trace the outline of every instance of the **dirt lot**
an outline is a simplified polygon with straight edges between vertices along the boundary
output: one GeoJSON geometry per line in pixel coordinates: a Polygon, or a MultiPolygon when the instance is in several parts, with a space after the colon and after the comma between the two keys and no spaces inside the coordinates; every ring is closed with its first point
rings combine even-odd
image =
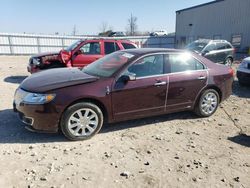
{"type": "Polygon", "coordinates": [[[19,121],[17,116],[12,110],[12,103],[14,92],[20,82],[27,76],[26,65],[29,57],[8,57],[0,56],[0,148],[0,187],[220,187],[250,187],[250,88],[242,87],[235,81],[232,95],[227,101],[223,102],[215,114],[209,118],[200,119],[190,112],[179,113],[126,122],[114,124],[103,128],[101,132],[90,140],[77,142],[67,141],[61,134],[41,134],[28,132],[19,121]]]}

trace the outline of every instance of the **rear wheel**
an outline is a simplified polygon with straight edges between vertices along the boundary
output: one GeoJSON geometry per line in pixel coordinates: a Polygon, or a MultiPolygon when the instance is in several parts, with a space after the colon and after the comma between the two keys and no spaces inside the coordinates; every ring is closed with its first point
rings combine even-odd
{"type": "Polygon", "coordinates": [[[244,82],[243,82],[239,79],[238,78],[238,82],[240,86],[246,86],[248,85],[244,82]]]}
{"type": "Polygon", "coordinates": [[[219,104],[219,95],[217,91],[213,89],[207,89],[209,90],[205,90],[200,97],[198,102],[195,108],[195,113],[199,116],[204,117],[208,117],[212,115],[216,110],[219,104]]]}
{"type": "Polygon", "coordinates": [[[85,140],[90,138],[97,134],[101,128],[103,124],[103,114],[99,107],[93,103],[81,102],[82,103],[78,103],[71,106],[65,111],[63,115],[60,123],[61,129],[64,135],[70,140],[76,141],[77,140],[85,140]]]}
{"type": "Polygon", "coordinates": [[[228,57],[225,61],[225,65],[230,66],[232,66],[233,62],[233,59],[230,57],[228,57]]]}

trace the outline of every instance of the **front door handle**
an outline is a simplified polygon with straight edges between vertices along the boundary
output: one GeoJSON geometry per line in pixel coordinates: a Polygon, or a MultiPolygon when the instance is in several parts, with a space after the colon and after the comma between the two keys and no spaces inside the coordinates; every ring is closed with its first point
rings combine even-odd
{"type": "Polygon", "coordinates": [[[166,82],[164,81],[161,81],[157,82],[153,85],[158,86],[166,85],[166,82]]]}
{"type": "Polygon", "coordinates": [[[199,75],[198,80],[205,80],[206,78],[206,76],[200,76],[199,75]]]}

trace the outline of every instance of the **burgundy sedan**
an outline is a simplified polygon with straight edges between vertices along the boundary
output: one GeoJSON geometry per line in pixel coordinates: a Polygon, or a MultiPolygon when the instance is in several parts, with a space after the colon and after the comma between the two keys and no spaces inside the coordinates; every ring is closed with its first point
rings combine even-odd
{"type": "Polygon", "coordinates": [[[87,139],[98,133],[104,122],[108,123],[156,115],[188,110],[192,110],[198,115],[202,117],[207,117],[212,115],[216,110],[220,102],[229,97],[232,91],[233,71],[230,67],[214,63],[194,53],[179,50],[165,49],[134,49],[115,52],[100,59],[82,69],[74,68],[65,68],[48,70],[34,74],[24,80],[16,91],[14,101],[14,109],[19,115],[21,119],[29,130],[44,132],[56,132],[60,129],[69,140],[80,140],[87,139]]]}

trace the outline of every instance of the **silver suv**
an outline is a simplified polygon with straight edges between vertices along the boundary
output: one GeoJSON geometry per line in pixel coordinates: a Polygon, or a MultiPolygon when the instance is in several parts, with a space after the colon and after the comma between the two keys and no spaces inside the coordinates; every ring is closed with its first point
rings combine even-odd
{"type": "Polygon", "coordinates": [[[199,39],[187,45],[186,49],[193,51],[199,54],[216,63],[219,63],[224,64],[230,66],[232,65],[234,58],[235,50],[234,48],[228,41],[224,40],[217,40],[203,39],[199,39]]]}

